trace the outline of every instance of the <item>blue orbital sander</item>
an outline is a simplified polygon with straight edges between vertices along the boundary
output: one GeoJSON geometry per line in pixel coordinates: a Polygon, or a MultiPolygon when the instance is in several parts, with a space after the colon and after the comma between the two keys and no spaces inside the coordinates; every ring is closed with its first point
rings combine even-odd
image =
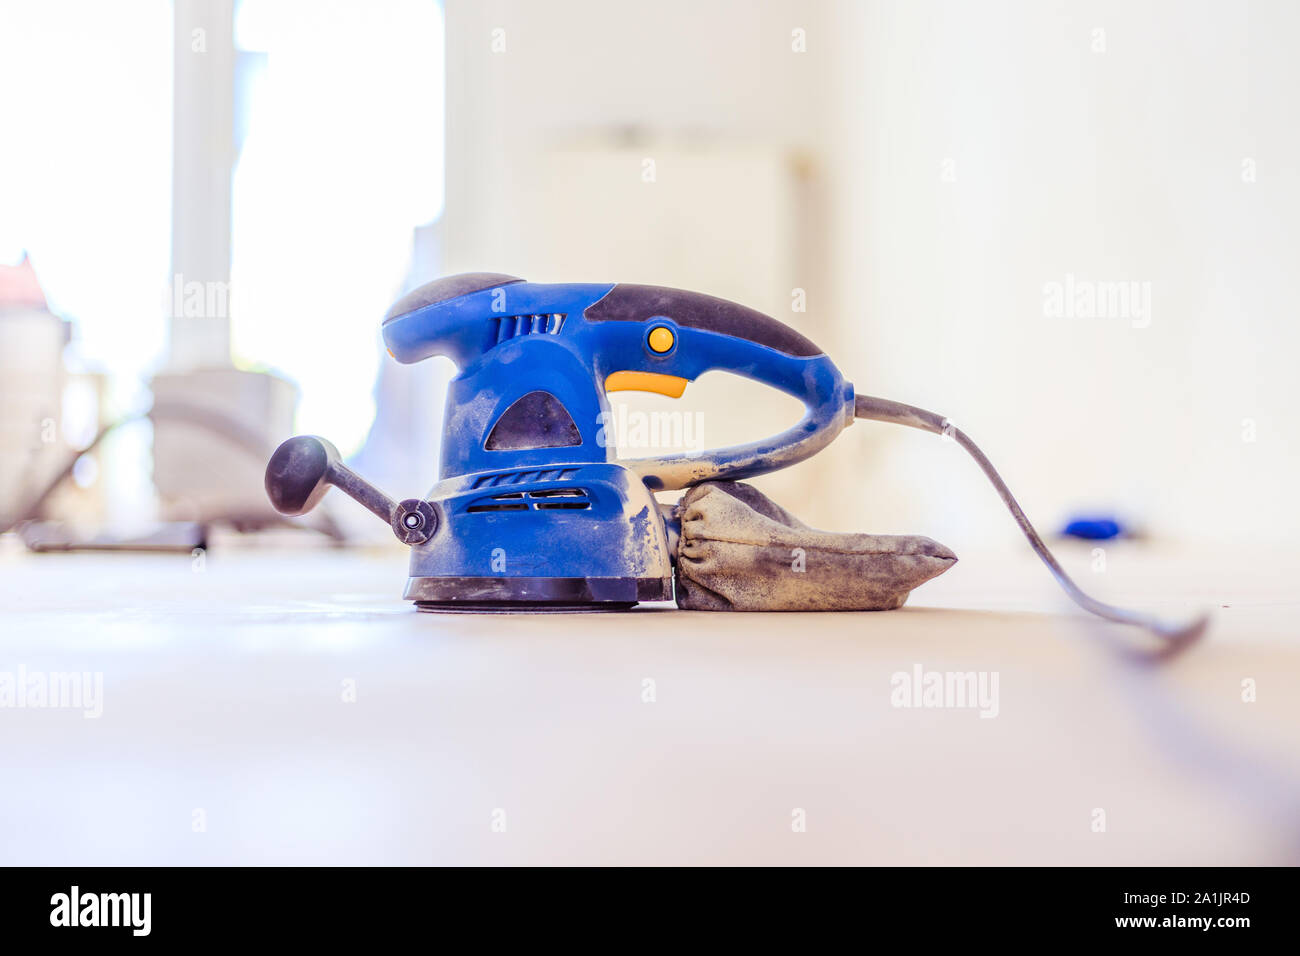
{"type": "MultiPolygon", "coordinates": [[[[688,291],[634,284],[539,284],[502,274],[472,273],[438,279],[412,291],[391,307],[381,328],[390,355],[403,364],[446,355],[460,368],[447,393],[439,480],[425,497],[395,501],[346,467],[329,441],[313,436],[292,437],[278,448],[267,466],[266,488],[272,504],[284,515],[300,515],[312,509],[332,484],[380,517],[412,551],[405,597],[422,610],[481,611],[618,610],[645,601],[672,601],[681,536],[680,509],[656,502],[654,492],[719,487],[743,498],[741,480],[790,466],[826,448],[856,418],[896,423],[947,436],[966,449],[992,482],[1031,545],[1072,599],[1088,611],[1114,621],[1146,627],[1164,638],[1183,640],[1203,632],[1205,618],[1179,625],[1098,602],[1080,590],[1050,553],[989,461],[967,436],[940,415],[897,402],[858,394],[827,355],[802,334],[765,314],[719,298],[688,291]],[[687,454],[621,460],[610,438],[608,392],[637,389],[679,398],[688,383],[711,370],[728,371],[774,387],[804,402],[805,414],[795,426],[759,442],[687,454]]],[[[811,532],[766,498],[758,509],[811,532]]],[[[929,557],[956,558],[938,545],[929,557]]],[[[805,610],[827,606],[810,599],[805,610]]]]}

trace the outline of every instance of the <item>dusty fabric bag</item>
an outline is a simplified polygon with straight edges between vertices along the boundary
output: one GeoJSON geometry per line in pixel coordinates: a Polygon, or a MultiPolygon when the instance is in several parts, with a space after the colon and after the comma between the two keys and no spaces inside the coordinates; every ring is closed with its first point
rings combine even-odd
{"type": "Polygon", "coordinates": [[[674,509],[681,528],[677,552],[677,605],[690,610],[884,610],[902,607],[911,590],[947,570],[958,559],[949,549],[927,537],[832,533],[810,528],[750,485],[734,481],[705,482],[690,489],[674,509]]]}

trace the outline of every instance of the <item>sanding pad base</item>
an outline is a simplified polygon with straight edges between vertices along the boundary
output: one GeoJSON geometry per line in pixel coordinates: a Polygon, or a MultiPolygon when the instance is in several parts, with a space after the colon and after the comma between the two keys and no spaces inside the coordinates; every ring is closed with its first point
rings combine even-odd
{"type": "Polygon", "coordinates": [[[659,578],[503,577],[413,577],[409,579],[404,596],[421,611],[450,613],[581,613],[628,610],[641,601],[672,600],[672,580],[659,578]]]}

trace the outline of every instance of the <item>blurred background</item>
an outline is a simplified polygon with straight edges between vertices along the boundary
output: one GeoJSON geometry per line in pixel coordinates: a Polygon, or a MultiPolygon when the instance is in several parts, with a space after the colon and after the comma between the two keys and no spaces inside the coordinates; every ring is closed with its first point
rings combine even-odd
{"type": "MultiPolygon", "coordinates": [[[[838,2],[446,0],[140,0],[130,3],[0,2],[0,82],[6,94],[0,157],[0,513],[50,548],[80,541],[163,540],[181,546],[213,524],[250,530],[276,524],[261,488],[266,453],[290,433],[330,437],[362,473],[399,498],[422,493],[435,481],[443,387],[455,371],[445,359],[402,368],[384,355],[378,324],[389,303],[418,284],[455,271],[499,271],[538,281],[627,281],[683,287],[743,302],[798,328],[826,350],[860,390],[946,413],[984,446],[1036,521],[1053,531],[1079,515],[1115,516],[1158,541],[1218,546],[1287,541],[1300,529],[1300,511],[1288,503],[1300,456],[1293,421],[1300,270],[1300,64],[1291,48],[1300,20],[1295,3],[838,2]]],[[[927,533],[954,548],[1016,542],[1018,532],[957,450],[902,430],[859,423],[815,460],[757,482],[811,524],[831,529],[927,533]]],[[[692,385],[680,401],[631,394],[632,408],[698,414],[690,448],[714,447],[779,431],[800,414],[794,401],[717,372],[692,385]]],[[[306,521],[333,535],[390,535],[349,501],[306,521]]]]}

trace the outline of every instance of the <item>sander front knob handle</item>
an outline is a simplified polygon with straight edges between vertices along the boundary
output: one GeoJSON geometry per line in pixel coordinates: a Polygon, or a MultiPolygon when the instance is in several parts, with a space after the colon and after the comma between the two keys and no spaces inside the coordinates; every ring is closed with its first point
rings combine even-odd
{"type": "Polygon", "coordinates": [[[338,451],[332,443],[317,436],[297,436],[282,443],[271,457],[265,473],[265,489],[274,508],[282,514],[293,516],[305,514],[315,507],[331,485],[338,488],[387,523],[403,543],[414,545],[428,541],[438,529],[438,515],[433,505],[418,499],[408,499],[398,503],[343,464],[338,451]]]}

